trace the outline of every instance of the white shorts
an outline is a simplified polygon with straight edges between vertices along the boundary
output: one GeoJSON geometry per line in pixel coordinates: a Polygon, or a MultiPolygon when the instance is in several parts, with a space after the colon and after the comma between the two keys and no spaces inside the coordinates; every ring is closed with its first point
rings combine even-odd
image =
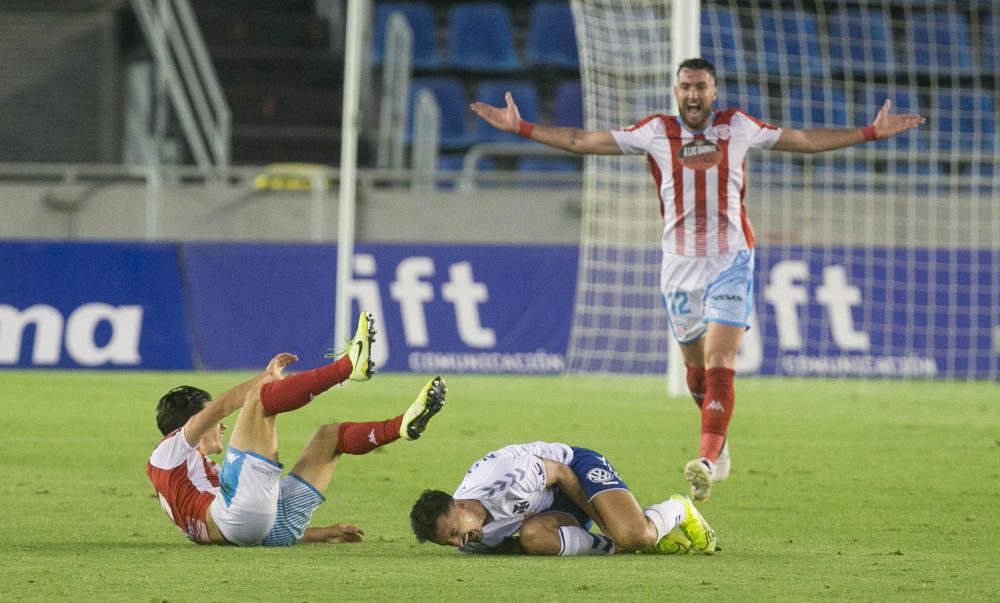
{"type": "Polygon", "coordinates": [[[240,546],[253,546],[260,545],[275,523],[278,503],[280,478],[283,466],[279,463],[249,451],[242,451],[229,447],[220,473],[220,489],[209,510],[220,531],[229,543],[240,546]]]}
{"type": "Polygon", "coordinates": [[[753,249],[746,249],[719,256],[702,257],[664,254],[661,266],[661,288],[674,336],[679,343],[691,343],[704,335],[709,321],[732,326],[748,327],[753,304],[753,275],[755,256],[753,249]]]}

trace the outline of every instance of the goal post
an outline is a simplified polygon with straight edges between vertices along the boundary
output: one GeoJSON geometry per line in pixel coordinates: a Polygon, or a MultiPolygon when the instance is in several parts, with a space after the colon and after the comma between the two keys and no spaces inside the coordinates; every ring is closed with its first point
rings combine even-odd
{"type": "MultiPolygon", "coordinates": [[[[896,138],[810,156],[757,150],[748,154],[745,203],[756,234],[755,312],[736,366],[740,374],[971,379],[1000,379],[1000,148],[996,140],[996,109],[1000,93],[994,62],[1000,24],[987,2],[919,3],[888,0],[787,3],[776,0],[678,0],[573,0],[586,129],[618,128],[672,108],[672,79],[678,61],[699,54],[717,65],[720,107],[736,107],[783,128],[858,127],[871,123],[885,98],[892,98],[894,111],[927,115],[928,124],[896,138]],[[677,49],[679,32],[694,29],[673,10],[697,4],[699,50],[689,53],[677,49]]],[[[661,219],[653,180],[642,157],[588,156],[584,164],[583,215],[577,290],[566,364],[570,372],[664,374],[668,367],[670,330],[659,289],[661,219]]]]}

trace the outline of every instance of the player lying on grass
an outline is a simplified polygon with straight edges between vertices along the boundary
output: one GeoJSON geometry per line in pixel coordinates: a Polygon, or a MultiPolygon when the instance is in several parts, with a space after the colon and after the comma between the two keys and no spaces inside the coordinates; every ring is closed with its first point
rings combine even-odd
{"type": "Polygon", "coordinates": [[[447,387],[438,376],[430,380],[404,414],[384,421],[322,425],[317,429],[289,474],[281,479],[275,416],[304,406],[323,391],[346,380],[368,381],[375,371],[369,355],[375,333],[373,316],[362,312],[355,336],[342,356],[328,365],[284,378],[281,371],[299,358],[286,352],[273,357],[263,373],[213,399],[207,392],[190,386],[175,387],[159,400],[156,423],[164,436],[148,460],[147,473],[168,516],[188,538],[199,544],[230,544],[240,546],[280,546],[318,542],[334,543],[362,541],[364,531],[346,523],[308,529],[313,511],[325,500],[323,493],[330,483],[336,461],[341,454],[361,455],[401,438],[412,440],[419,438],[431,417],[443,407],[447,387]],[[223,418],[240,409],[221,469],[207,455],[222,452],[223,418]]]}
{"type": "Polygon", "coordinates": [[[411,509],[411,526],[418,541],[458,547],[465,552],[523,553],[537,555],[604,555],[618,552],[669,553],[687,552],[691,548],[706,554],[715,554],[716,534],[686,496],[675,495],[663,502],[642,508],[606,458],[593,450],[557,443],[535,442],[508,446],[490,453],[472,465],[453,496],[438,490],[425,490],[411,509]],[[597,523],[604,535],[589,532],[592,522],[597,523]]]}

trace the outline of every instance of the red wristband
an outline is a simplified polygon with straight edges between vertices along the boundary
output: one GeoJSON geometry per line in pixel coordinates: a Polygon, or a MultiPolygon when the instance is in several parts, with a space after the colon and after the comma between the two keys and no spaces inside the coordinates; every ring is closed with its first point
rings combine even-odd
{"type": "Polygon", "coordinates": [[[862,129],[863,138],[865,142],[873,141],[877,139],[876,130],[875,132],[875,127],[873,124],[867,126],[862,129]]]}
{"type": "Polygon", "coordinates": [[[530,139],[534,126],[534,124],[523,119],[519,121],[518,134],[523,137],[530,139]]]}

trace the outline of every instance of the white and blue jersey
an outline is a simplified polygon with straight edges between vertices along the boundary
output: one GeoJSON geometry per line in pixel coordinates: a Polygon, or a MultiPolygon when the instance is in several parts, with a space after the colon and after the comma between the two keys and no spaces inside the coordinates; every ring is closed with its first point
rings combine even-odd
{"type": "Polygon", "coordinates": [[[460,550],[467,552],[479,552],[496,547],[520,530],[525,515],[558,510],[572,514],[586,528],[589,524],[588,516],[557,489],[546,486],[546,473],[543,460],[547,459],[568,465],[578,477],[589,500],[601,492],[613,489],[629,489],[604,457],[589,449],[573,447],[560,443],[534,442],[508,446],[488,454],[472,465],[453,495],[455,499],[477,500],[486,508],[493,520],[483,525],[481,542],[468,544],[460,550]]]}

